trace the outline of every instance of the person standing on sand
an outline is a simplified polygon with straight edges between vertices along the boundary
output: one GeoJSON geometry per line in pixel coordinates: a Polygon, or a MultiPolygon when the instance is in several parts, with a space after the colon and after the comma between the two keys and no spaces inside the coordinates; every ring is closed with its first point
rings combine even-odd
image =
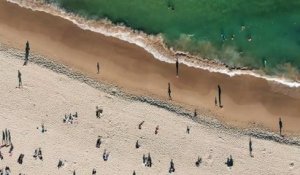
{"type": "Polygon", "coordinates": [[[137,139],[135,146],[136,150],[137,149],[141,146],[140,145],[138,141],[137,139]]]}
{"type": "Polygon", "coordinates": [[[186,133],[189,134],[190,132],[190,128],[191,127],[187,126],[186,133]]]}
{"type": "MultiPolygon", "coordinates": [[[[3,160],[3,156],[0,150],[0,160],[3,160]]],[[[0,174],[1,175],[1,172],[0,174]]]]}
{"type": "Polygon", "coordinates": [[[5,129],[5,145],[8,145],[8,131],[9,130],[5,129]]]}
{"type": "Polygon", "coordinates": [[[26,43],[25,53],[25,57],[24,64],[22,65],[27,65],[27,63],[29,58],[29,54],[30,48],[28,40],[26,43]]]}
{"type": "Polygon", "coordinates": [[[282,132],[283,124],[280,116],[279,121],[279,126],[280,132],[280,136],[282,136],[282,132]]]}
{"type": "Polygon", "coordinates": [[[150,155],[150,153],[148,153],[147,164],[148,167],[152,167],[152,159],[150,155]]]}
{"type": "Polygon", "coordinates": [[[221,101],[221,92],[222,94],[220,85],[218,85],[218,93],[219,107],[222,108],[223,107],[221,101]]]}
{"type": "Polygon", "coordinates": [[[253,157],[252,151],[253,151],[252,145],[252,141],[250,136],[249,141],[249,152],[251,157],[253,157]]]}
{"type": "Polygon", "coordinates": [[[97,74],[99,74],[100,68],[99,62],[97,62],[97,74]]]}
{"type": "Polygon", "coordinates": [[[168,85],[168,90],[169,100],[172,100],[171,93],[171,87],[169,82],[168,85]]]}
{"type": "Polygon", "coordinates": [[[194,117],[197,117],[197,110],[195,108],[194,113],[194,117]]]}
{"type": "Polygon", "coordinates": [[[96,142],[96,148],[100,148],[101,142],[101,137],[99,135],[98,138],[96,142]]]}
{"type": "Polygon", "coordinates": [[[6,132],[2,131],[2,145],[4,145],[5,141],[5,133],[6,132]]]}
{"type": "Polygon", "coordinates": [[[174,166],[173,159],[171,159],[169,171],[169,173],[175,172],[175,167],[174,166]]]}
{"type": "Polygon", "coordinates": [[[159,126],[158,124],[155,129],[155,135],[157,135],[158,134],[159,126]]]}
{"type": "Polygon", "coordinates": [[[11,144],[11,135],[9,129],[8,132],[8,138],[7,139],[9,144],[11,144]]]}
{"type": "Polygon", "coordinates": [[[179,66],[178,57],[176,60],[176,76],[178,79],[179,75],[179,66]]]}
{"type": "Polygon", "coordinates": [[[19,89],[22,85],[22,76],[21,78],[22,75],[20,71],[18,69],[18,77],[19,85],[19,89]]]}
{"type": "Polygon", "coordinates": [[[10,147],[9,152],[10,156],[12,156],[12,152],[14,149],[14,147],[12,143],[10,143],[10,147]]]}

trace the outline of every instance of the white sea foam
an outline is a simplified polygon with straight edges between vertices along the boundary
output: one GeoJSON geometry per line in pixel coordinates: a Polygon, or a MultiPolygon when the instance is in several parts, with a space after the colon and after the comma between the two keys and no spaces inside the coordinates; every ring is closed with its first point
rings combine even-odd
{"type": "Polygon", "coordinates": [[[176,58],[179,58],[180,62],[188,66],[198,68],[212,72],[220,73],[225,74],[229,76],[244,75],[250,75],[258,78],[262,78],[269,81],[282,84],[287,86],[296,88],[300,87],[300,82],[294,81],[284,77],[262,75],[254,71],[248,70],[230,70],[224,65],[220,63],[212,61],[200,59],[182,52],[177,52],[173,50],[166,47],[161,36],[148,35],[142,32],[133,30],[129,28],[122,25],[117,25],[113,24],[108,20],[102,20],[98,21],[88,20],[71,13],[68,13],[62,9],[54,5],[44,4],[40,1],[32,0],[7,0],[7,1],[18,4],[19,6],[39,11],[43,11],[50,14],[61,17],[70,21],[79,27],[85,30],[89,30],[95,32],[105,35],[105,36],[114,37],[127,42],[138,45],[153,55],[157,59],[169,63],[175,63],[176,58]],[[177,53],[182,53],[180,57],[177,53]]]}

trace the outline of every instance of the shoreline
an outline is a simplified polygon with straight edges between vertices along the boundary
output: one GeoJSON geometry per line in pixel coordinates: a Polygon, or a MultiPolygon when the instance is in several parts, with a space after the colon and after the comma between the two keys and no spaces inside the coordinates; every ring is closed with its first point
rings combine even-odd
{"type": "Polygon", "coordinates": [[[42,12],[28,10],[7,2],[1,2],[1,9],[0,16],[1,26],[0,33],[2,41],[10,46],[23,50],[24,44],[28,39],[31,44],[33,52],[47,57],[58,63],[67,65],[73,69],[81,72],[94,79],[112,84],[118,85],[121,89],[139,96],[143,95],[152,96],[157,99],[163,100],[167,100],[166,93],[167,83],[171,81],[174,94],[174,99],[171,103],[180,105],[191,110],[195,108],[209,116],[213,116],[224,123],[244,128],[262,127],[272,131],[277,131],[277,124],[279,116],[284,116],[284,133],[291,135],[299,135],[300,131],[298,124],[300,121],[298,107],[300,103],[300,90],[296,88],[291,88],[281,85],[276,84],[260,79],[245,75],[231,77],[220,73],[212,73],[207,71],[189,67],[185,65],[180,64],[180,78],[175,77],[175,66],[155,59],[142,48],[114,38],[108,37],[89,31],[80,29],[70,21],[42,12]],[[213,103],[216,87],[219,83],[224,89],[224,99],[225,107],[221,109],[216,108],[213,103]],[[99,59],[101,66],[101,72],[99,76],[95,74],[95,64],[99,59]],[[11,9],[13,15],[8,14],[11,9]]]}
{"type": "MultiPolygon", "coordinates": [[[[108,94],[125,100],[134,101],[149,104],[147,105],[155,106],[176,114],[180,117],[185,117],[194,122],[209,128],[220,132],[224,132],[228,134],[237,135],[241,135],[250,136],[259,139],[272,141],[283,144],[294,146],[300,146],[300,136],[282,137],[277,133],[261,128],[242,129],[237,127],[233,127],[225,124],[216,119],[212,116],[199,115],[195,118],[193,115],[193,111],[186,109],[179,105],[174,104],[147,96],[138,96],[125,92],[121,89],[114,85],[92,79],[81,73],[73,70],[67,66],[51,61],[51,59],[42,56],[33,54],[31,58],[31,63],[47,69],[56,73],[64,75],[70,78],[80,82],[86,84],[91,87],[108,94]]],[[[11,56],[15,59],[23,60],[23,55],[22,51],[12,48],[10,48],[0,42],[0,51],[5,53],[11,56]]]]}
{"type": "Polygon", "coordinates": [[[276,75],[273,76],[265,74],[259,70],[246,67],[231,67],[217,60],[211,60],[192,55],[187,52],[173,50],[173,48],[167,48],[164,42],[162,37],[158,35],[150,35],[146,34],[141,31],[134,30],[128,27],[121,24],[114,24],[108,19],[103,19],[99,21],[88,20],[70,13],[66,12],[62,9],[53,5],[45,4],[41,2],[27,2],[16,0],[7,0],[7,1],[18,5],[21,7],[29,9],[34,11],[38,11],[45,12],[51,15],[57,16],[70,21],[76,25],[80,28],[84,30],[89,30],[109,37],[113,37],[141,47],[151,54],[152,54],[155,59],[169,63],[175,63],[177,57],[181,63],[187,66],[204,70],[214,73],[220,73],[225,74],[230,76],[249,75],[257,78],[261,78],[271,82],[273,82],[285,85],[289,87],[300,88],[300,82],[298,81],[276,75]]]}

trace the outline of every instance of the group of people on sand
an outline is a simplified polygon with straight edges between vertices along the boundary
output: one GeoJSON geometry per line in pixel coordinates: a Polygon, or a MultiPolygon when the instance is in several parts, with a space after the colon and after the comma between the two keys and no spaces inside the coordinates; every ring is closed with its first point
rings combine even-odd
{"type": "Polygon", "coordinates": [[[35,149],[33,157],[36,159],[38,158],[43,161],[43,158],[41,148],[37,148],[39,149],[35,149]]]}
{"type": "MultiPolygon", "coordinates": [[[[152,163],[152,158],[150,154],[149,152],[147,157],[144,153],[143,156],[143,164],[147,167],[152,167],[153,161],[152,163]]],[[[175,166],[173,160],[172,158],[170,162],[169,173],[171,173],[175,172],[175,166]]],[[[231,168],[233,165],[233,159],[231,155],[230,156],[225,163],[227,166],[231,168]]],[[[199,155],[195,163],[196,168],[197,167],[199,167],[202,162],[202,159],[199,155]]],[[[250,137],[249,147],[250,153],[250,155],[252,155],[252,142],[250,137]]],[[[138,129],[142,129],[142,125],[146,122],[144,121],[142,121],[142,122],[138,124],[138,129]]],[[[139,148],[140,146],[140,145],[137,139],[135,146],[135,148],[139,148]]],[[[189,134],[190,132],[190,128],[188,125],[187,128],[186,133],[189,134]]],[[[158,126],[157,125],[156,129],[157,131],[158,130],[158,126]]],[[[133,173],[134,174],[136,174],[135,170],[133,173]]],[[[155,134],[157,134],[156,130],[155,132],[155,134]]]]}
{"type": "Polygon", "coordinates": [[[7,129],[6,129],[2,131],[2,143],[1,147],[6,147],[12,144],[11,139],[11,135],[9,130],[7,129]]]}
{"type": "Polygon", "coordinates": [[[152,159],[150,154],[149,152],[147,158],[144,153],[143,156],[143,164],[147,167],[152,167],[152,159]]]}
{"type": "MultiPolygon", "coordinates": [[[[93,169],[92,171],[92,175],[96,175],[96,169],[93,169]]],[[[74,175],[76,175],[76,171],[74,169],[73,174],[74,175]]]]}
{"type": "MultiPolygon", "coordinates": [[[[30,48],[28,40],[26,43],[25,50],[25,54],[24,65],[23,63],[24,66],[27,65],[27,64],[29,60],[29,54],[30,48]]],[[[18,71],[18,76],[17,74],[18,78],[18,84],[19,82],[18,87],[21,88],[22,86],[22,75],[19,69],[18,71]]]]}
{"type": "Polygon", "coordinates": [[[42,122],[40,129],[38,126],[37,129],[39,130],[43,133],[47,132],[47,128],[46,130],[45,127],[43,123],[42,122]]]}
{"type": "MultiPolygon", "coordinates": [[[[12,143],[11,138],[10,130],[6,129],[2,131],[2,146],[1,144],[0,149],[4,147],[9,147],[9,155],[12,156],[12,153],[14,149],[14,147],[12,143]]],[[[0,160],[3,160],[4,158],[0,150],[0,160]]]]}
{"type": "Polygon", "coordinates": [[[69,115],[65,114],[65,116],[63,120],[63,123],[72,124],[77,123],[78,115],[78,114],[76,111],[75,114],[72,115],[71,112],[69,115]]]}

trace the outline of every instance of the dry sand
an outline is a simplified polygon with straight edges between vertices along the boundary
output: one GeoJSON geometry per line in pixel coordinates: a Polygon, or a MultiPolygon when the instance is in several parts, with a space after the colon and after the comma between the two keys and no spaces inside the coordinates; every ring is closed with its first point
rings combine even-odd
{"type": "Polygon", "coordinates": [[[259,174],[268,175],[279,174],[296,175],[300,173],[300,147],[286,145],[264,140],[252,138],[254,159],[249,156],[248,145],[249,136],[246,136],[208,127],[194,122],[190,119],[151,105],[110,95],[64,75],[55,73],[32,63],[25,67],[21,66],[23,62],[0,50],[0,110],[0,130],[10,129],[13,143],[15,148],[11,157],[7,154],[8,148],[0,149],[5,159],[0,161],[0,167],[9,166],[13,174],[24,173],[28,175],[36,174],[65,175],[71,174],[75,169],[77,174],[92,175],[92,169],[97,168],[97,174],[115,175],[120,174],[132,174],[134,169],[138,175],[147,174],[151,175],[168,174],[169,163],[172,158],[174,161],[176,170],[175,174],[181,175],[206,174],[241,174],[245,175],[259,174]],[[65,113],[75,113],[79,115],[78,124],[64,124],[62,120],[65,113]],[[142,155],[150,152],[153,160],[153,168],[145,167],[142,163],[142,155]],[[35,149],[40,147],[43,151],[44,161],[36,160],[32,157],[35,149]],[[95,112],[96,104],[104,108],[104,113],[101,119],[96,119],[95,112]],[[17,88],[17,69],[22,72],[23,85],[21,89],[17,88]],[[229,155],[233,155],[234,165],[230,170],[224,163],[229,155]],[[105,163],[102,158],[104,148],[110,152],[109,160],[105,163]],[[16,163],[20,152],[25,154],[23,166],[16,163]],[[102,136],[103,142],[100,149],[95,148],[97,136],[102,136]],[[41,123],[45,124],[47,132],[43,134],[36,129],[41,123]],[[59,159],[66,160],[66,165],[60,169],[56,167],[59,159]],[[199,155],[203,161],[199,167],[195,167],[195,161],[199,155]],[[138,150],[134,148],[136,140],[140,141],[141,146],[138,150]],[[157,125],[161,126],[158,135],[153,134],[157,125]],[[186,133],[186,126],[191,126],[191,134],[186,133]],[[140,131],[138,125],[142,121],[146,121],[140,131]]]}

